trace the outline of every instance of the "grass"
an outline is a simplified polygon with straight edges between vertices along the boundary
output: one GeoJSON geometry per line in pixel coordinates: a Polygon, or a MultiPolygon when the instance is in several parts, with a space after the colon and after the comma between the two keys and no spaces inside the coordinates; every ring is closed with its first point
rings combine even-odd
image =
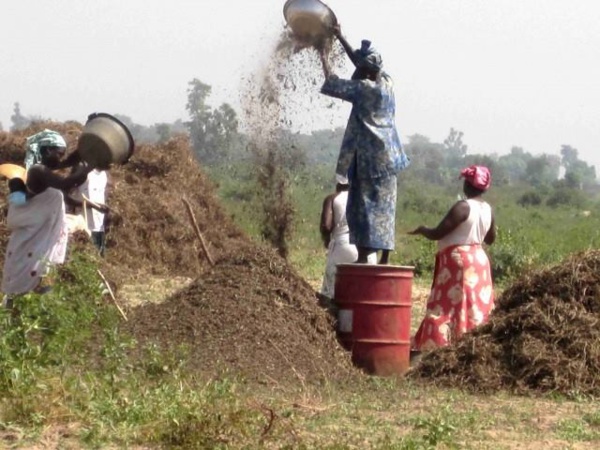
{"type": "Polygon", "coordinates": [[[590,441],[592,435],[574,434],[575,427],[568,423],[578,423],[581,405],[562,404],[560,412],[562,419],[547,419],[530,400],[474,397],[457,392],[436,390],[399,382],[364,381],[353,387],[330,386],[320,391],[303,390],[298,393],[261,391],[257,392],[241,380],[225,379],[206,384],[203,389],[172,391],[164,388],[140,392],[146,400],[104,404],[104,408],[92,408],[102,416],[96,419],[96,426],[82,429],[79,434],[84,443],[104,445],[109,434],[113,443],[125,445],[156,443],[173,448],[403,448],[510,448],[516,443],[547,442],[549,448],[563,448],[561,442],[590,441]],[[507,403],[501,413],[493,405],[507,403]],[[547,427],[556,428],[556,433],[547,434],[547,427]],[[490,440],[491,435],[500,436],[500,440],[490,440]]]}
{"type": "MultiPolygon", "coordinates": [[[[136,344],[117,332],[118,314],[108,302],[103,302],[97,283],[82,282],[95,274],[93,262],[83,257],[68,266],[69,282],[55,291],[55,297],[30,298],[32,307],[36,300],[56,307],[45,310],[47,324],[53,322],[56,331],[44,343],[37,334],[26,334],[26,341],[9,341],[4,333],[3,351],[11,350],[15,356],[2,370],[6,382],[0,404],[0,446],[7,448],[26,448],[54,442],[57,448],[123,448],[135,446],[189,449],[256,449],[269,448],[310,449],[314,448],[337,449],[499,449],[527,445],[531,448],[594,448],[599,439],[600,409],[590,398],[573,401],[558,397],[525,398],[501,394],[490,396],[471,395],[457,389],[441,389],[400,379],[361,376],[314,386],[284,382],[267,386],[251,384],[233,373],[220,373],[209,376],[185,372],[186,350],[182,349],[178,354],[163,354],[150,345],[141,359],[130,360],[128,348],[136,344]],[[91,329],[102,323],[103,346],[94,347],[93,333],[84,333],[77,316],[91,329]],[[17,367],[32,375],[24,384],[11,377],[17,367]],[[59,318],[52,313],[68,292],[72,301],[61,306],[59,318]]],[[[149,290],[165,288],[161,283],[144,285],[151,297],[155,295],[149,290]]],[[[35,308],[21,310],[35,321],[35,308]]]]}
{"type": "MultiPolygon", "coordinates": [[[[443,389],[402,379],[359,376],[343,380],[331,380],[320,387],[294,383],[293,379],[267,385],[251,384],[234,373],[198,374],[185,371],[186,348],[175,354],[163,354],[154,346],[147,347],[142,358],[131,359],[129,349],[137,344],[119,332],[119,314],[103,296],[93,257],[76,253],[55,290],[48,296],[27,295],[20,303],[20,317],[0,310],[0,448],[134,448],[227,449],[515,449],[592,449],[600,447],[600,410],[594,398],[571,400],[559,396],[519,397],[503,393],[483,396],[469,394],[459,389],[443,389]]],[[[530,210],[516,206],[508,196],[495,198],[501,235],[491,251],[507,281],[523,268],[559,260],[565,253],[598,245],[599,218],[595,212],[584,220],[575,211],[542,209],[530,210]]],[[[319,286],[325,263],[325,252],[319,240],[317,225],[321,199],[329,189],[325,184],[297,183],[293,192],[297,209],[296,229],[291,245],[291,262],[314,287],[319,286]]],[[[413,331],[418,327],[430,282],[430,267],[435,249],[431,244],[399,233],[394,263],[414,263],[422,270],[414,283],[413,331]]],[[[248,182],[240,176],[238,180],[222,180],[220,191],[235,220],[253,235],[258,235],[248,182]],[[246,192],[241,201],[237,192],[246,192]]],[[[424,189],[419,201],[402,203],[399,209],[399,231],[422,223],[433,224],[447,204],[424,189]]],[[[133,303],[145,300],[160,301],[188,280],[156,280],[120,290],[133,303]]]]}
{"type": "MultiPolygon", "coordinates": [[[[525,188],[521,186],[507,187],[492,188],[486,198],[494,208],[498,233],[496,242],[488,248],[496,283],[502,287],[527,270],[561,261],[570,253],[600,247],[600,204],[597,199],[590,197],[588,208],[590,215],[582,215],[582,211],[574,207],[551,208],[547,206],[523,207],[516,203],[525,188]]],[[[455,185],[444,187],[423,183],[418,186],[410,185],[399,185],[396,217],[396,248],[391,257],[392,264],[415,266],[417,276],[430,279],[433,268],[436,244],[423,238],[407,235],[408,231],[421,224],[435,226],[455,201],[461,190],[461,182],[457,180],[455,185]]],[[[326,255],[318,232],[322,200],[334,190],[333,167],[319,166],[307,171],[300,171],[290,178],[290,192],[295,208],[295,216],[292,237],[289,243],[290,251],[289,261],[309,280],[319,279],[323,273],[326,255]]],[[[218,195],[236,223],[251,236],[260,239],[260,194],[256,188],[249,168],[237,167],[233,171],[216,169],[211,174],[218,182],[218,195]]]]}

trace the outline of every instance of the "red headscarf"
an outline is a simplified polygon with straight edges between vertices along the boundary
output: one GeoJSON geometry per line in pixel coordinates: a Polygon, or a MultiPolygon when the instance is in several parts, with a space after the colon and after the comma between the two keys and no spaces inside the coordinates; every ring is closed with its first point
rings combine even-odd
{"type": "Polygon", "coordinates": [[[489,169],[484,166],[473,165],[466,168],[461,171],[460,178],[464,178],[470,184],[477,189],[484,191],[490,187],[491,183],[491,174],[489,169]]]}

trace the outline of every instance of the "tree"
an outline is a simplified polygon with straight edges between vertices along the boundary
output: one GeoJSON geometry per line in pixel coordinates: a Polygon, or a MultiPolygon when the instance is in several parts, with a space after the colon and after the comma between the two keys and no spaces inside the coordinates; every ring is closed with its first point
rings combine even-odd
{"type": "Polygon", "coordinates": [[[581,190],[585,187],[595,184],[596,180],[596,172],[594,166],[588,166],[588,164],[578,158],[578,150],[568,145],[562,145],[560,152],[562,156],[561,162],[565,170],[565,181],[568,187],[581,190]]]}
{"type": "Polygon", "coordinates": [[[525,180],[528,161],[532,159],[532,155],[524,151],[522,147],[513,146],[509,154],[498,157],[498,166],[503,170],[508,184],[525,180]]]}
{"type": "Polygon", "coordinates": [[[443,145],[445,155],[446,163],[450,168],[460,168],[467,153],[467,145],[463,143],[462,139],[464,135],[464,133],[451,128],[448,137],[444,140],[443,145]]]}
{"type": "Polygon", "coordinates": [[[419,134],[415,134],[408,137],[408,143],[404,147],[406,153],[411,161],[410,169],[406,171],[400,179],[403,184],[405,182],[410,184],[410,179],[426,179],[433,183],[440,184],[446,181],[447,175],[444,169],[444,149],[442,144],[431,142],[428,137],[419,134]]]}
{"type": "Polygon", "coordinates": [[[561,148],[560,153],[562,157],[561,162],[562,164],[567,170],[573,166],[579,160],[578,155],[578,150],[574,148],[569,145],[562,145],[561,148]]]}
{"type": "Polygon", "coordinates": [[[27,127],[31,122],[31,120],[22,115],[19,102],[15,102],[13,112],[15,113],[11,117],[12,126],[10,128],[11,131],[21,130],[27,127]]]}
{"type": "Polygon", "coordinates": [[[194,79],[188,83],[188,99],[186,108],[190,116],[190,121],[185,124],[189,130],[193,147],[198,157],[203,164],[210,165],[222,161],[229,155],[232,146],[238,135],[238,125],[237,114],[229,104],[225,103],[215,110],[211,109],[207,103],[208,98],[211,92],[211,87],[197,79],[194,79]]]}
{"type": "Polygon", "coordinates": [[[162,143],[166,141],[170,138],[171,134],[171,126],[167,123],[157,123],[154,127],[159,138],[159,143],[162,143]]]}
{"type": "Polygon", "coordinates": [[[531,184],[537,187],[550,184],[558,179],[560,166],[560,160],[557,156],[542,154],[541,156],[532,158],[527,162],[526,169],[526,180],[531,184]]]}
{"type": "Polygon", "coordinates": [[[214,148],[219,150],[222,157],[228,156],[231,152],[231,148],[237,136],[238,130],[238,121],[236,111],[227,103],[223,103],[220,107],[212,112],[212,116],[210,122],[210,131],[212,136],[214,148]]]}
{"type": "Polygon", "coordinates": [[[192,119],[198,119],[205,120],[210,114],[210,109],[206,102],[212,90],[211,86],[206,84],[195,78],[188,83],[188,100],[186,105],[186,109],[192,119]]]}
{"type": "Polygon", "coordinates": [[[580,173],[570,170],[572,171],[565,172],[564,183],[568,188],[573,189],[582,189],[583,183],[582,177],[580,173]]]}

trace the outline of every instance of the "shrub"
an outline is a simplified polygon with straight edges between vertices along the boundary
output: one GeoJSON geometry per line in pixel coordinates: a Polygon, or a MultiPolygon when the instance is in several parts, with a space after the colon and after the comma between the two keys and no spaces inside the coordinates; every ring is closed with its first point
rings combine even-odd
{"type": "Polygon", "coordinates": [[[565,206],[569,206],[578,208],[582,208],[585,204],[585,199],[584,195],[581,191],[565,187],[559,187],[554,190],[549,197],[546,202],[547,206],[554,208],[565,206]]]}
{"type": "Polygon", "coordinates": [[[531,244],[527,239],[526,234],[521,230],[512,231],[511,229],[506,229],[498,228],[496,242],[488,248],[488,254],[490,255],[492,275],[495,282],[506,280],[529,269],[538,262],[539,255],[531,244]]]}
{"type": "Polygon", "coordinates": [[[523,194],[517,201],[519,205],[524,207],[531,206],[539,206],[542,202],[542,196],[538,192],[534,191],[530,191],[523,194]]]}

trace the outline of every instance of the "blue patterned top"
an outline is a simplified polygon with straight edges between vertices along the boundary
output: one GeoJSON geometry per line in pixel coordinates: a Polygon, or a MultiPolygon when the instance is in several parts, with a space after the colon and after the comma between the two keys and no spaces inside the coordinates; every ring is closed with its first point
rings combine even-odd
{"type": "Polygon", "coordinates": [[[350,180],[357,177],[363,179],[382,177],[395,174],[408,166],[409,161],[403,150],[395,125],[395,100],[392,80],[389,75],[382,71],[377,81],[365,80],[349,80],[341,79],[334,75],[329,77],[322,87],[321,92],[326,95],[351,102],[353,106],[347,125],[340,152],[336,169],[336,174],[347,175],[350,180]]]}

